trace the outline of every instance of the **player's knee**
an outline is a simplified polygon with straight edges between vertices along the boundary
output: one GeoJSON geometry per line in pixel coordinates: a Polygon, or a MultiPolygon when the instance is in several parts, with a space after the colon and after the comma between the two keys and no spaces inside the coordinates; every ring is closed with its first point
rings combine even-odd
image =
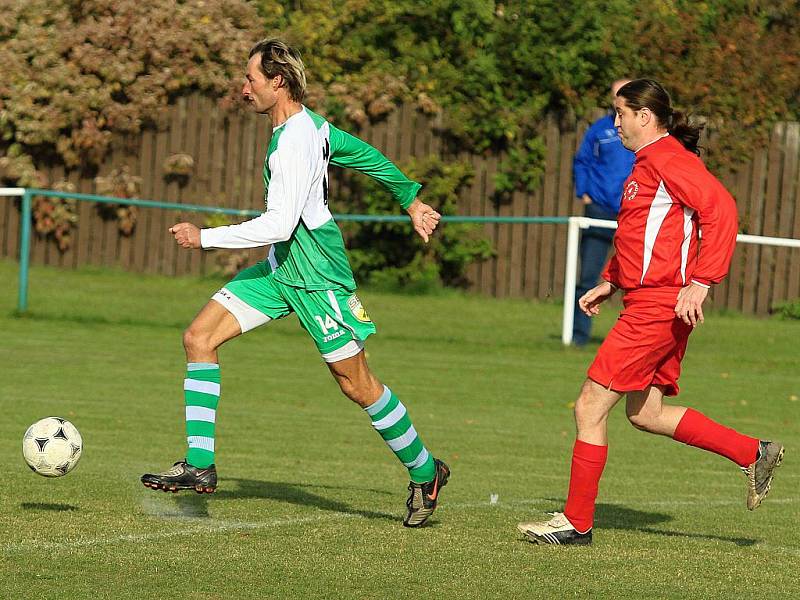
{"type": "Polygon", "coordinates": [[[655,420],[652,415],[644,411],[639,411],[637,412],[627,412],[627,418],[633,427],[641,431],[646,431],[648,432],[653,430],[655,420]]]}
{"type": "Polygon", "coordinates": [[[184,347],[187,352],[201,352],[215,350],[212,346],[210,336],[190,326],[183,332],[183,343],[184,347]]]}
{"type": "Polygon", "coordinates": [[[593,426],[598,424],[607,418],[608,413],[603,404],[595,400],[591,394],[581,393],[575,404],[575,417],[576,421],[579,426],[593,426]]]}

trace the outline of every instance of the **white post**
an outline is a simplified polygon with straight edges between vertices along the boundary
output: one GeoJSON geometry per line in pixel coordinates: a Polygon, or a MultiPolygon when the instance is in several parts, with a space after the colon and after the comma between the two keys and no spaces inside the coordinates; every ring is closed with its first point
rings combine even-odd
{"type": "Polygon", "coordinates": [[[579,236],[582,218],[580,217],[570,217],[568,225],[567,250],[565,272],[564,305],[562,333],[562,341],[564,345],[569,345],[572,340],[576,287],[578,260],[579,236]]]}
{"type": "MultiPolygon", "coordinates": [[[[618,225],[616,221],[611,221],[581,217],[570,217],[568,227],[567,250],[565,274],[564,308],[562,328],[562,342],[568,346],[572,341],[572,331],[574,323],[574,312],[578,261],[579,245],[579,230],[591,227],[599,227],[611,229],[616,229],[618,225]]],[[[743,234],[738,234],[736,242],[743,243],[796,248],[800,248],[800,239],[781,238],[743,234]]]]}
{"type": "Polygon", "coordinates": [[[562,341],[565,346],[572,343],[572,333],[574,322],[574,313],[577,277],[579,246],[579,233],[581,229],[586,229],[590,227],[598,227],[616,230],[618,222],[584,217],[570,217],[568,225],[567,251],[565,273],[564,310],[562,328],[562,341]]]}

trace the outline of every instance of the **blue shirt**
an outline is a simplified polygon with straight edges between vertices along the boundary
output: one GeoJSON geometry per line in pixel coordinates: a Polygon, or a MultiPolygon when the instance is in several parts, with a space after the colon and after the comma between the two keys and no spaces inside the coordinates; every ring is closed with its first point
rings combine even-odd
{"type": "Polygon", "coordinates": [[[587,131],[580,147],[574,159],[573,170],[576,192],[578,198],[588,193],[596,207],[615,215],[619,212],[623,184],[631,172],[636,155],[623,146],[614,126],[614,115],[608,115],[594,122],[587,131]]]}

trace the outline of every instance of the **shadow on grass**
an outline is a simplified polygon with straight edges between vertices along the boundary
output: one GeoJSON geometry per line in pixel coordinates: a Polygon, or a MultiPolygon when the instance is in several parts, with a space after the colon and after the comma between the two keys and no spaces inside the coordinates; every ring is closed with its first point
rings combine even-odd
{"type": "MultiPolygon", "coordinates": [[[[675,519],[672,515],[664,513],[643,511],[616,504],[597,503],[596,507],[595,520],[595,529],[611,529],[633,531],[654,535],[688,539],[709,540],[732,543],[738,546],[752,546],[758,543],[757,539],[722,536],[714,534],[671,531],[653,527],[657,525],[667,523],[675,519]]],[[[561,498],[547,498],[548,501],[552,501],[558,506],[563,507],[565,500],[561,498]]]]}
{"type": "Polygon", "coordinates": [[[614,529],[635,531],[655,535],[671,537],[719,541],[732,543],[738,546],[754,546],[758,541],[750,538],[742,538],[723,536],[707,533],[690,533],[671,531],[652,527],[655,525],[672,521],[673,517],[668,514],[642,511],[615,504],[598,504],[596,510],[596,521],[600,529],[614,529]]]}
{"type": "Polygon", "coordinates": [[[20,508],[27,510],[62,512],[69,511],[75,511],[79,510],[79,507],[73,505],[52,503],[34,503],[26,502],[20,504],[20,508]]]}
{"type": "Polygon", "coordinates": [[[357,509],[343,502],[313,493],[309,489],[346,489],[352,491],[386,494],[385,490],[380,490],[339,486],[312,485],[283,482],[274,482],[246,479],[226,478],[225,483],[231,482],[236,485],[235,489],[220,489],[213,495],[218,498],[246,499],[251,498],[276,500],[304,506],[309,506],[328,511],[355,515],[371,519],[382,519],[394,521],[398,520],[398,515],[394,514],[357,509]]]}

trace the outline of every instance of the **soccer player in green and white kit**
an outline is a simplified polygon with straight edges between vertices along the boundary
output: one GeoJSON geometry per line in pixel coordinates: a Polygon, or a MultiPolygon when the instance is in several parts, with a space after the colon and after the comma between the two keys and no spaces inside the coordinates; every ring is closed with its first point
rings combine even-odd
{"type": "Polygon", "coordinates": [[[415,197],[421,186],[407,178],[375,148],[340,130],[301,104],[306,86],[304,67],[298,52],[278,39],[263,40],[251,48],[242,95],[254,112],[271,116],[273,131],[264,165],[266,210],[260,216],[240,224],[200,230],[190,223],[178,223],[169,230],[183,248],[246,248],[272,245],[268,259],[242,271],[206,304],[183,335],[188,365],[184,385],[188,450],[185,458],[163,473],[142,475],[142,483],[149,488],[173,491],[184,489],[213,493],[217,482],[214,454],[215,415],[220,393],[220,371],[216,349],[228,340],[275,319],[296,313],[303,328],[309,333],[344,394],[365,409],[375,429],[411,474],[404,526],[414,527],[424,524],[437,506],[439,492],[451,474],[446,464],[432,456],[421,441],[402,402],[369,370],[363,349],[365,339],[376,330],[355,293],[356,288],[341,234],[328,207],[327,170],[329,163],[359,170],[385,185],[409,215],[415,230],[426,243],[440,220],[438,212],[415,197]]]}

